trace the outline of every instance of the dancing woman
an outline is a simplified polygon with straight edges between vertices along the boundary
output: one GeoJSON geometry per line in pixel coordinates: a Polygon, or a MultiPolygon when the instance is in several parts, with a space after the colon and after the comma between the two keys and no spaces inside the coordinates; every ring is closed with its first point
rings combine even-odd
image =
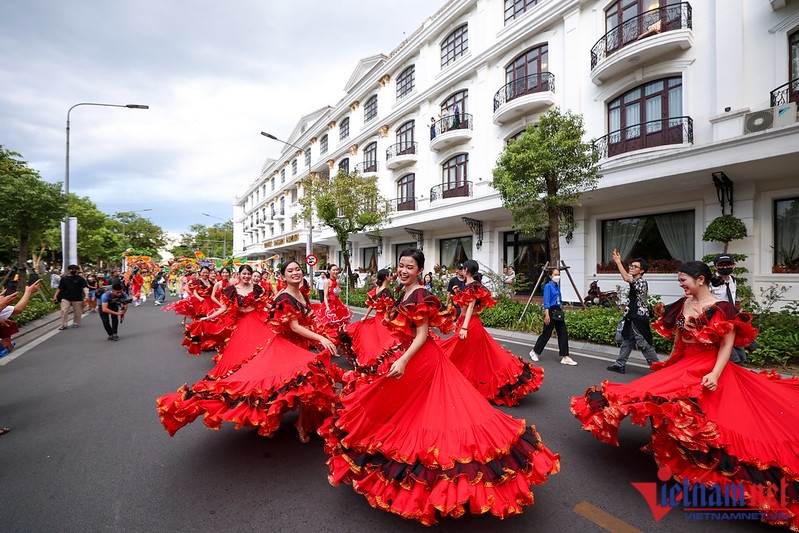
{"type": "Polygon", "coordinates": [[[222,267],[219,272],[219,276],[212,289],[211,294],[211,298],[218,308],[222,305],[220,299],[222,291],[230,284],[231,271],[229,267],[222,267]]]}
{"type": "Polygon", "coordinates": [[[479,266],[475,260],[468,260],[463,263],[466,274],[466,284],[463,290],[456,290],[452,297],[454,304],[466,311],[458,319],[458,333],[445,340],[439,341],[442,350],[482,395],[494,404],[509,406],[517,405],[524,396],[539,389],[543,381],[544,371],[529,362],[525,362],[500,346],[497,342],[485,329],[479,316],[484,309],[494,306],[496,302],[489,291],[477,279],[479,266]]]}
{"type": "Polygon", "coordinates": [[[377,272],[376,279],[376,286],[367,293],[366,305],[368,309],[362,319],[347,326],[340,336],[342,350],[357,372],[365,374],[383,374],[388,371],[394,360],[401,355],[399,340],[392,335],[390,330],[383,322],[387,309],[393,305],[394,301],[389,286],[391,272],[387,269],[382,269],[377,272]],[[370,316],[374,312],[376,316],[370,316]]]}
{"type": "Polygon", "coordinates": [[[332,264],[328,266],[329,279],[324,282],[321,303],[313,305],[313,310],[317,318],[317,325],[325,328],[329,337],[337,339],[339,330],[347,324],[352,316],[352,313],[339,297],[341,290],[338,283],[337,278],[342,270],[337,266],[332,264]]]}
{"type": "MultiPolygon", "coordinates": [[[[278,295],[269,322],[279,329],[254,356],[241,364],[238,369],[218,379],[206,379],[194,384],[191,388],[185,386],[176,394],[164,396],[158,400],[158,412],[165,427],[171,436],[179,429],[202,414],[204,423],[211,429],[219,429],[224,421],[235,423],[237,429],[244,427],[257,427],[259,435],[270,436],[279,428],[284,413],[299,407],[300,411],[296,425],[302,442],[308,442],[311,432],[317,429],[324,417],[330,414],[334,398],[333,384],[328,371],[330,352],[335,353],[335,347],[330,340],[312,331],[307,317],[312,317],[305,296],[299,291],[302,284],[302,272],[298,263],[291,262],[283,266],[283,273],[288,285],[284,292],[278,295]],[[324,349],[319,355],[304,348],[311,342],[319,343],[324,349]]],[[[251,283],[251,268],[245,265],[246,271],[240,272],[241,284],[251,283]]]]}
{"type": "Polygon", "coordinates": [[[654,328],[663,336],[674,339],[674,347],[668,360],[651,365],[654,372],[626,384],[604,382],[571,400],[571,409],[585,429],[604,442],[618,446],[617,431],[622,418],[630,416],[633,423],[643,425],[649,420],[652,426],[651,442],[646,447],[653,455],[664,481],[670,474],[676,481],[722,488],[729,485],[742,485],[749,508],[760,508],[762,520],[799,531],[799,378],[783,379],[775,373],[756,373],[734,364],[728,364],[733,346],[745,346],[752,342],[757,332],[749,323],[750,317],[727,302],[717,300],[710,291],[711,271],[705,263],[694,261],[683,264],[678,270],[678,280],[686,296],[668,306],[659,305],[654,328]]]}
{"type": "Polygon", "coordinates": [[[388,373],[372,381],[357,381],[352,392],[340,398],[333,416],[328,419],[319,431],[325,440],[331,484],[351,483],[355,491],[364,495],[371,505],[429,525],[436,522],[436,515],[459,517],[468,510],[476,514],[489,512],[502,518],[522,512],[522,506],[534,503],[530,486],[545,483],[548,475],[559,472],[559,457],[543,445],[535,428],[492,407],[453,365],[429,335],[431,326],[452,332],[451,308],[440,311],[440,301],[420,285],[425,256],[418,249],[406,249],[399,256],[398,279],[403,289],[386,316],[393,333],[401,340],[403,353],[392,365],[388,373]]]}

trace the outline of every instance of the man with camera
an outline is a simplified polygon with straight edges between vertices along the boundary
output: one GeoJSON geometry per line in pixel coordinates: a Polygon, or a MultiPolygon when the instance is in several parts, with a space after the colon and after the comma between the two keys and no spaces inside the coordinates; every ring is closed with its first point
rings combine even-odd
{"type": "Polygon", "coordinates": [[[104,328],[108,335],[108,340],[118,341],[118,324],[124,321],[124,316],[127,310],[127,305],[132,301],[123,290],[123,285],[118,281],[113,283],[110,290],[106,290],[102,295],[100,299],[100,310],[99,314],[104,328]]]}

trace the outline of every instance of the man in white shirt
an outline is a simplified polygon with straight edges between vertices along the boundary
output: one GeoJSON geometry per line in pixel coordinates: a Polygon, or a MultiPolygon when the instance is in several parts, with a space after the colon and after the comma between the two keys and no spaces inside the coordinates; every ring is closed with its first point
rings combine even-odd
{"type": "Polygon", "coordinates": [[[720,300],[730,302],[734,307],[736,304],[736,293],[737,285],[732,273],[736,265],[735,260],[728,254],[719,254],[714,261],[714,266],[717,274],[721,277],[722,283],[718,285],[710,284],[711,293],[720,300]]]}

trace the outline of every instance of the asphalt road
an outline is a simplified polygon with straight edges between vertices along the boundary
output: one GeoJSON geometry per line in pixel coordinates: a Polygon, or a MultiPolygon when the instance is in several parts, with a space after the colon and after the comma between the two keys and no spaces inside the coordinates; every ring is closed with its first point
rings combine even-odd
{"type": "MultiPolygon", "coordinates": [[[[163,430],[155,410],[155,398],[202,377],[212,366],[209,353],[195,358],[182,349],[180,319],[148,304],[130,310],[117,342],[108,341],[96,314],[84,316],[82,328],[57,332],[53,323],[36,342],[28,342],[0,367],[0,424],[13,430],[0,438],[0,532],[73,532],[96,531],[157,532],[220,531],[423,531],[424,526],[372,508],[348,486],[332,487],[327,483],[325,457],[319,437],[304,445],[298,443],[291,414],[273,439],[259,437],[253,429],[236,431],[231,424],[211,432],[199,420],[182,429],[172,438],[163,430]]],[[[569,398],[606,378],[630,381],[647,370],[629,367],[626,376],[608,375],[608,356],[575,351],[576,367],[560,365],[556,353],[547,349],[540,364],[546,371],[543,387],[507,412],[535,424],[545,444],[561,455],[561,472],[534,490],[536,503],[521,515],[502,520],[486,515],[441,520],[437,531],[524,532],[671,531],[748,532],[776,530],[757,522],[738,520],[689,520],[678,507],[656,523],[646,502],[631,482],[656,482],[656,469],[652,458],[638,449],[648,441],[649,430],[623,423],[620,433],[621,447],[606,446],[581,429],[569,410],[569,398]]],[[[530,349],[528,336],[513,336],[503,344],[519,355],[530,349]]]]}

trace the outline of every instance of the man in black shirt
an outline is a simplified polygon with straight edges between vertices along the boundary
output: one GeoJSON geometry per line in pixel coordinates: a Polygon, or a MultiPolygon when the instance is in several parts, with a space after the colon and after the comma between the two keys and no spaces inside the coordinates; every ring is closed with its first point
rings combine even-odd
{"type": "Polygon", "coordinates": [[[61,316],[61,324],[58,329],[63,330],[67,329],[69,312],[71,308],[73,312],[73,328],[80,327],[82,321],[83,303],[88,297],[88,286],[86,280],[78,274],[79,269],[77,265],[68,265],[68,275],[61,278],[61,280],[54,296],[54,301],[60,302],[61,316]]]}
{"type": "MultiPolygon", "coordinates": [[[[458,264],[456,270],[456,275],[449,281],[447,289],[447,296],[445,306],[449,304],[452,300],[452,296],[456,290],[463,290],[465,286],[465,270],[462,264],[458,264]]],[[[452,302],[457,312],[457,316],[460,316],[461,309],[452,302]]]]}

